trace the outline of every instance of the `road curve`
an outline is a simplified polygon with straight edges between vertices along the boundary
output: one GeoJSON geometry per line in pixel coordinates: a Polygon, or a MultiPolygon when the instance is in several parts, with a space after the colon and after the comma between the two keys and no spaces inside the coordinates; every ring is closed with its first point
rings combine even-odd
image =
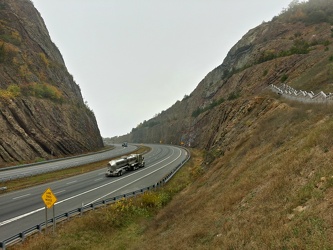
{"type": "MultiPolygon", "coordinates": [[[[153,149],[145,155],[146,166],[136,171],[130,172],[126,172],[122,177],[105,177],[106,168],[42,185],[4,194],[0,196],[0,242],[33,226],[45,221],[45,211],[44,204],[41,198],[42,195],[47,188],[51,188],[57,199],[55,206],[55,214],[58,215],[80,207],[84,205],[137,190],[154,184],[160,180],[174,168],[187,158],[187,151],[178,147],[166,145],[146,145],[153,149]]],[[[52,209],[48,209],[49,219],[52,215],[52,209]]]]}

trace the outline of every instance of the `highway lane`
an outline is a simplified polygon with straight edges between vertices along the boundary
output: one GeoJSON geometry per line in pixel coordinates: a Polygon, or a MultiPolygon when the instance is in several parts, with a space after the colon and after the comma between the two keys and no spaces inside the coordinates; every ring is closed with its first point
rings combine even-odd
{"type": "Polygon", "coordinates": [[[114,149],[96,153],[92,154],[83,155],[78,157],[72,157],[59,160],[49,161],[40,164],[29,166],[22,167],[18,168],[16,167],[4,168],[9,170],[0,169],[0,180],[5,181],[4,180],[20,178],[26,176],[30,176],[38,174],[45,172],[49,172],[54,171],[61,169],[78,166],[95,162],[115,157],[122,155],[127,154],[136,150],[138,146],[132,145],[128,145],[128,147],[123,147],[120,145],[115,145],[114,149]]]}
{"type": "MultiPolygon", "coordinates": [[[[153,149],[145,155],[146,167],[140,169],[136,171],[126,172],[122,177],[105,177],[106,168],[88,173],[43,185],[5,194],[0,196],[0,241],[1,241],[26,229],[45,221],[45,211],[43,202],[41,198],[42,193],[48,188],[51,188],[58,200],[55,206],[56,215],[62,214],[71,210],[81,207],[82,204],[88,204],[108,198],[113,197],[140,189],[154,184],[162,178],[187,157],[187,152],[183,149],[177,147],[162,145],[148,145],[153,149]]],[[[49,219],[52,214],[52,209],[48,209],[49,219]]]]}

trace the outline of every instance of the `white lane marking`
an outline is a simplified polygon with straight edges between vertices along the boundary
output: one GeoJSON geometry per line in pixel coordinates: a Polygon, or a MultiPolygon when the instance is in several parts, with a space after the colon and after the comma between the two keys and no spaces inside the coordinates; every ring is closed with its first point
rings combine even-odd
{"type": "Polygon", "coordinates": [[[32,194],[26,194],[21,196],[15,197],[12,199],[14,200],[18,199],[29,196],[30,195],[32,194]]]}
{"type": "Polygon", "coordinates": [[[97,175],[104,175],[106,173],[104,172],[100,173],[97,175]]]}
{"type": "Polygon", "coordinates": [[[104,179],[102,178],[97,178],[99,179],[95,179],[94,181],[98,181],[104,179]]]}
{"type": "MultiPolygon", "coordinates": [[[[136,182],[156,172],[168,165],[169,165],[178,159],[181,155],[181,150],[180,153],[177,157],[176,159],[175,159],[171,162],[151,172],[125,185],[107,194],[102,196],[95,200],[87,204],[91,204],[113,193],[114,193],[119,190],[136,182]]],[[[167,159],[172,156],[168,156],[170,157],[166,158],[167,159]]],[[[159,164],[157,163],[153,165],[159,164]]]]}
{"type": "Polygon", "coordinates": [[[69,185],[77,182],[77,180],[74,181],[66,183],[66,185],[69,185]]]}
{"type": "Polygon", "coordinates": [[[10,219],[2,222],[0,223],[0,227],[9,223],[13,222],[17,220],[25,217],[40,211],[46,208],[43,207],[38,209],[27,213],[16,217],[10,219]]]}
{"type": "Polygon", "coordinates": [[[54,193],[55,194],[57,194],[65,192],[67,190],[63,190],[59,191],[54,193]]]}
{"type": "MultiPolygon", "coordinates": [[[[62,203],[80,196],[91,192],[101,188],[112,184],[121,180],[125,178],[127,178],[137,173],[133,173],[133,174],[128,175],[118,179],[112,182],[107,183],[100,186],[84,192],[73,196],[63,200],[55,203],[55,205],[58,204],[62,203]]],[[[0,222],[0,227],[25,217],[43,210],[46,207],[42,207],[42,208],[37,209],[22,215],[12,218],[2,222],[0,222]]],[[[149,169],[154,166],[170,158],[171,156],[170,154],[170,156],[156,163],[149,167],[143,168],[145,169],[149,169]]],[[[95,200],[96,201],[106,196],[111,194],[117,190],[116,190],[112,192],[95,200]]],[[[180,152],[180,154],[175,160],[170,163],[166,164],[165,166],[171,164],[173,162],[179,158],[181,154],[180,152]]],[[[154,171],[152,173],[164,167],[164,166],[154,171]]],[[[90,204],[94,202],[95,201],[91,202],[86,204],[90,204]]],[[[129,185],[128,183],[126,186],[129,185]]],[[[117,189],[119,190],[120,189],[122,188],[117,189]]]]}

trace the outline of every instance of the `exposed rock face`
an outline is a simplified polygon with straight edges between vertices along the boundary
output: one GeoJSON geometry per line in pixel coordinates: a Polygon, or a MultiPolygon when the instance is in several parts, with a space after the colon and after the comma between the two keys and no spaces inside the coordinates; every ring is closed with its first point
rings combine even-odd
{"type": "Polygon", "coordinates": [[[73,78],[68,72],[61,54],[51,40],[42,18],[30,0],[0,0],[0,135],[0,165],[11,163],[30,161],[40,158],[47,158],[58,157],[95,150],[103,146],[102,140],[94,114],[84,103],[79,86],[74,82],[73,78]]]}
{"type": "MultiPolygon", "coordinates": [[[[332,7],[322,5],[320,11],[308,6],[317,2],[311,0],[309,4],[301,4],[299,9],[291,9],[278,17],[251,30],[231,49],[222,64],[208,74],[191,94],[154,118],[141,124],[132,130],[131,134],[116,139],[127,140],[135,142],[158,142],[189,145],[207,149],[215,148],[222,152],[229,151],[237,137],[243,133],[249,133],[254,122],[260,116],[277,106],[274,100],[275,96],[266,88],[271,84],[279,85],[284,82],[297,89],[316,92],[323,91],[327,93],[333,92],[333,55],[333,26],[326,20],[331,20],[331,15],[327,14],[329,18],[325,18],[325,11],[332,7]],[[319,19],[317,13],[322,15],[319,19]]],[[[323,0],[320,4],[327,4],[323,0]]]]}

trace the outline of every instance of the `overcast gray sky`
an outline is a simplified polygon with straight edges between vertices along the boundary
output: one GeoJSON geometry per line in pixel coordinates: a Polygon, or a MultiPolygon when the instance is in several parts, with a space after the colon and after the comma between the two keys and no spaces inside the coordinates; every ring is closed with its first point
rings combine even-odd
{"type": "Polygon", "coordinates": [[[265,21],[269,21],[290,4],[291,0],[32,0],[44,19],[52,40],[57,46],[62,54],[68,69],[81,89],[83,97],[95,114],[102,136],[107,137],[118,136],[128,133],[141,122],[148,120],[191,93],[198,84],[209,72],[222,63],[229,50],[248,31],[265,21]]]}

